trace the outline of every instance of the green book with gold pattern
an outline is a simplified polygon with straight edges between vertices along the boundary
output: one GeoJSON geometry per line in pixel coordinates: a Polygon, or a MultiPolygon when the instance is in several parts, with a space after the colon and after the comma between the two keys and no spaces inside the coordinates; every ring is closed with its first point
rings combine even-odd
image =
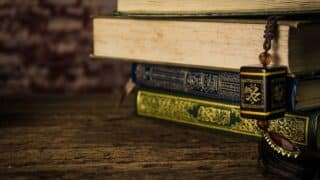
{"type": "MultiPolygon", "coordinates": [[[[204,99],[160,91],[156,91],[147,89],[140,89],[137,93],[136,97],[137,115],[176,122],[194,126],[203,127],[238,136],[253,137],[253,139],[259,139],[260,135],[259,129],[256,125],[256,120],[240,118],[239,107],[238,105],[204,99]]],[[[320,111],[300,111],[302,112],[287,113],[284,118],[271,121],[270,130],[280,133],[295,143],[314,151],[320,151],[320,145],[319,118],[320,111]]]]}

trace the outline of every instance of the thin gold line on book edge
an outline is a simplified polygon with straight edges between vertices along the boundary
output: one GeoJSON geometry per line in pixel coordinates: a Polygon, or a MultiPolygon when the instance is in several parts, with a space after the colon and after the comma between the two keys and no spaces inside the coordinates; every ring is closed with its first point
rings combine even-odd
{"type": "Polygon", "coordinates": [[[287,110],[285,109],[281,109],[277,110],[269,112],[259,112],[249,111],[245,111],[241,110],[240,113],[245,114],[258,115],[262,116],[266,116],[277,113],[284,112],[287,110]]]}
{"type": "Polygon", "coordinates": [[[265,73],[253,72],[240,72],[240,75],[253,76],[266,76],[275,75],[282,74],[286,74],[286,71],[281,71],[277,72],[269,72],[265,73]]]}

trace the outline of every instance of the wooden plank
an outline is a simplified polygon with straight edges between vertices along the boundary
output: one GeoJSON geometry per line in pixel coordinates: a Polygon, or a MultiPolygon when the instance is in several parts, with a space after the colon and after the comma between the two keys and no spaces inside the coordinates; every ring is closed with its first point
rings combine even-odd
{"type": "Polygon", "coordinates": [[[127,179],[135,178],[139,179],[146,178],[154,179],[217,178],[240,179],[250,177],[250,179],[263,179],[257,164],[257,143],[241,139],[227,137],[211,132],[170,123],[163,123],[149,119],[134,116],[133,98],[129,98],[119,109],[114,108],[114,102],[119,96],[90,96],[88,97],[59,97],[5,98],[1,98],[0,109],[7,109],[0,112],[0,179],[51,178],[85,179],[98,178],[127,179]],[[32,102],[32,106],[28,103],[32,102]]]}

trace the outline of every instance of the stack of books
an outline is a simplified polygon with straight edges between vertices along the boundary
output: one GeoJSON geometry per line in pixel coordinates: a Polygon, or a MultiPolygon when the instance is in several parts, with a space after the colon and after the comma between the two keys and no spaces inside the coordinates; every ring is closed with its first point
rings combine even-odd
{"type": "MultiPolygon", "coordinates": [[[[223,0],[118,0],[118,14],[113,17],[94,17],[93,22],[94,49],[93,56],[99,58],[108,58],[133,62],[132,71],[132,78],[139,87],[136,96],[137,115],[208,128],[221,132],[258,139],[261,135],[255,120],[242,118],[239,113],[240,95],[240,78],[239,71],[241,66],[259,64],[258,55],[263,51],[262,46],[264,40],[263,36],[267,16],[276,14],[289,15],[298,15],[315,14],[320,12],[320,0],[300,0],[294,1],[280,0],[276,1],[252,0],[239,0],[235,1],[223,0]],[[247,19],[239,19],[245,16],[247,19]]],[[[299,146],[320,152],[320,76],[316,76],[320,68],[320,25],[314,21],[304,20],[279,20],[277,38],[273,43],[271,52],[274,58],[273,64],[286,66],[288,70],[288,111],[284,118],[271,121],[270,129],[280,133],[299,146]]]]}

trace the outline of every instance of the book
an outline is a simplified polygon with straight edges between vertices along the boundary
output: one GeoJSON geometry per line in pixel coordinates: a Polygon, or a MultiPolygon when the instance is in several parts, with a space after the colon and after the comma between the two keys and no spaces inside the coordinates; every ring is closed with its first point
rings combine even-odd
{"type": "Polygon", "coordinates": [[[117,7],[118,5],[117,11],[123,14],[134,15],[151,15],[174,16],[181,15],[204,16],[213,15],[217,16],[228,15],[258,15],[291,14],[312,13],[319,12],[320,8],[320,2],[317,0],[271,0],[235,0],[237,1],[229,0],[133,0],[118,0],[117,7]]]}
{"type": "MultiPolygon", "coordinates": [[[[148,19],[134,18],[112,17],[97,17],[93,19],[93,57],[100,58],[108,58],[134,62],[144,62],[156,64],[166,64],[213,69],[219,69],[223,68],[239,70],[241,66],[246,65],[259,64],[258,56],[263,50],[262,45],[264,41],[263,35],[265,28],[265,21],[253,20],[229,20],[207,19],[148,19]]],[[[279,21],[279,29],[278,36],[272,47],[271,53],[274,55],[274,64],[287,66],[289,72],[294,73],[314,72],[320,70],[320,63],[318,63],[320,56],[320,47],[317,42],[320,42],[320,24],[314,23],[307,21],[279,21]]]]}
{"type": "MultiPolygon", "coordinates": [[[[236,136],[243,136],[250,137],[257,140],[262,134],[256,124],[256,120],[250,119],[240,118],[239,110],[239,106],[234,104],[218,102],[192,97],[184,96],[177,94],[171,94],[167,92],[157,91],[145,89],[141,89],[137,91],[136,100],[137,114],[141,116],[148,117],[185,124],[193,126],[207,128],[236,136]]],[[[287,113],[284,118],[271,121],[270,124],[269,130],[277,132],[283,135],[296,144],[319,152],[320,146],[319,117],[319,111],[300,111],[302,112],[287,113]]]]}
{"type": "Polygon", "coordinates": [[[240,102],[240,77],[239,72],[199,69],[173,66],[155,65],[151,64],[133,63],[131,71],[131,77],[134,82],[139,86],[141,86],[156,89],[160,89],[168,91],[179,92],[197,96],[207,97],[211,99],[229,101],[229,102],[238,103],[240,102]]]}
{"type": "MultiPolygon", "coordinates": [[[[132,65],[131,76],[133,80],[137,85],[155,89],[160,89],[168,91],[184,93],[196,96],[200,96],[209,98],[213,100],[220,100],[238,104],[240,103],[240,72],[232,71],[210,70],[191,68],[172,66],[157,65],[149,64],[135,63],[132,65]]],[[[287,103],[289,112],[290,111],[305,109],[313,109],[320,106],[320,95],[317,91],[320,87],[320,76],[296,76],[295,77],[289,76],[287,79],[288,83],[287,93],[288,99],[287,103]]]]}

